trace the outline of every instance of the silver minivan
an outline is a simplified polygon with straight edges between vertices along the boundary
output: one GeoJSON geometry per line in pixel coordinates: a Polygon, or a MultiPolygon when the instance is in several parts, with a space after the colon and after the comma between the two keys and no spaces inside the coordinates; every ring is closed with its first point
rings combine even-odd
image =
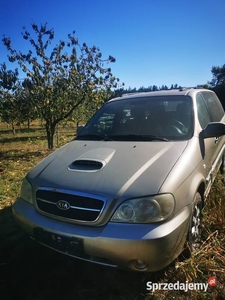
{"type": "Polygon", "coordinates": [[[162,269],[171,263],[187,247],[192,251],[199,249],[201,242],[201,211],[218,170],[225,171],[225,116],[223,108],[215,93],[207,89],[186,89],[130,94],[108,101],[91,119],[79,133],[76,138],[47,157],[28,173],[23,182],[20,196],[13,206],[13,213],[20,226],[36,241],[59,252],[81,259],[127,270],[152,272],[162,269]]]}

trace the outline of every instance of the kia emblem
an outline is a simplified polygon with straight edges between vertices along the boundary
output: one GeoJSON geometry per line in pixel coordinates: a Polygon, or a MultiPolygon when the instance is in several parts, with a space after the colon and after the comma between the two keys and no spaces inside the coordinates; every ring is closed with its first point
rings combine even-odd
{"type": "Polygon", "coordinates": [[[57,207],[62,210],[66,210],[70,209],[70,205],[67,201],[63,200],[59,200],[56,204],[57,207]]]}

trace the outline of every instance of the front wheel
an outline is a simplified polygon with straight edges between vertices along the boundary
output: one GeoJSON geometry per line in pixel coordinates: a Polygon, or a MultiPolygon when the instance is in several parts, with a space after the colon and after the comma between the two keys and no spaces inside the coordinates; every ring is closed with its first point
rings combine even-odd
{"type": "Polygon", "coordinates": [[[200,249],[202,236],[202,196],[197,192],[194,199],[194,204],[190,221],[189,230],[187,240],[188,247],[190,251],[190,252],[194,252],[200,249]]]}

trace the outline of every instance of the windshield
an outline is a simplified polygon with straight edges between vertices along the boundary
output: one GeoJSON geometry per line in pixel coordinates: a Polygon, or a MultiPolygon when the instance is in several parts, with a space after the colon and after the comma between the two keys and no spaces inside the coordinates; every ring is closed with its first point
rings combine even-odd
{"type": "Polygon", "coordinates": [[[124,140],[125,141],[133,140],[138,141],[159,140],[163,141],[174,140],[186,140],[191,138],[193,134],[193,112],[191,99],[186,96],[159,96],[157,97],[150,97],[127,99],[121,98],[121,99],[106,103],[93,117],[78,136],[77,139],[116,141],[124,140]]]}

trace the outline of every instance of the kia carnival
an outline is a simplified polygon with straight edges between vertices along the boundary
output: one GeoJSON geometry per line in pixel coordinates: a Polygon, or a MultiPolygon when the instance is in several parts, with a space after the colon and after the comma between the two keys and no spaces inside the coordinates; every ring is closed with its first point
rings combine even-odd
{"type": "Polygon", "coordinates": [[[129,94],[109,101],[94,115],[73,141],[68,143],[47,157],[28,173],[23,182],[20,196],[13,206],[13,213],[18,224],[36,241],[59,252],[81,259],[127,270],[152,272],[162,269],[168,265],[187,247],[192,251],[199,248],[201,241],[201,212],[217,172],[225,170],[225,115],[221,104],[214,92],[204,89],[181,89],[153,92],[129,94]]]}

